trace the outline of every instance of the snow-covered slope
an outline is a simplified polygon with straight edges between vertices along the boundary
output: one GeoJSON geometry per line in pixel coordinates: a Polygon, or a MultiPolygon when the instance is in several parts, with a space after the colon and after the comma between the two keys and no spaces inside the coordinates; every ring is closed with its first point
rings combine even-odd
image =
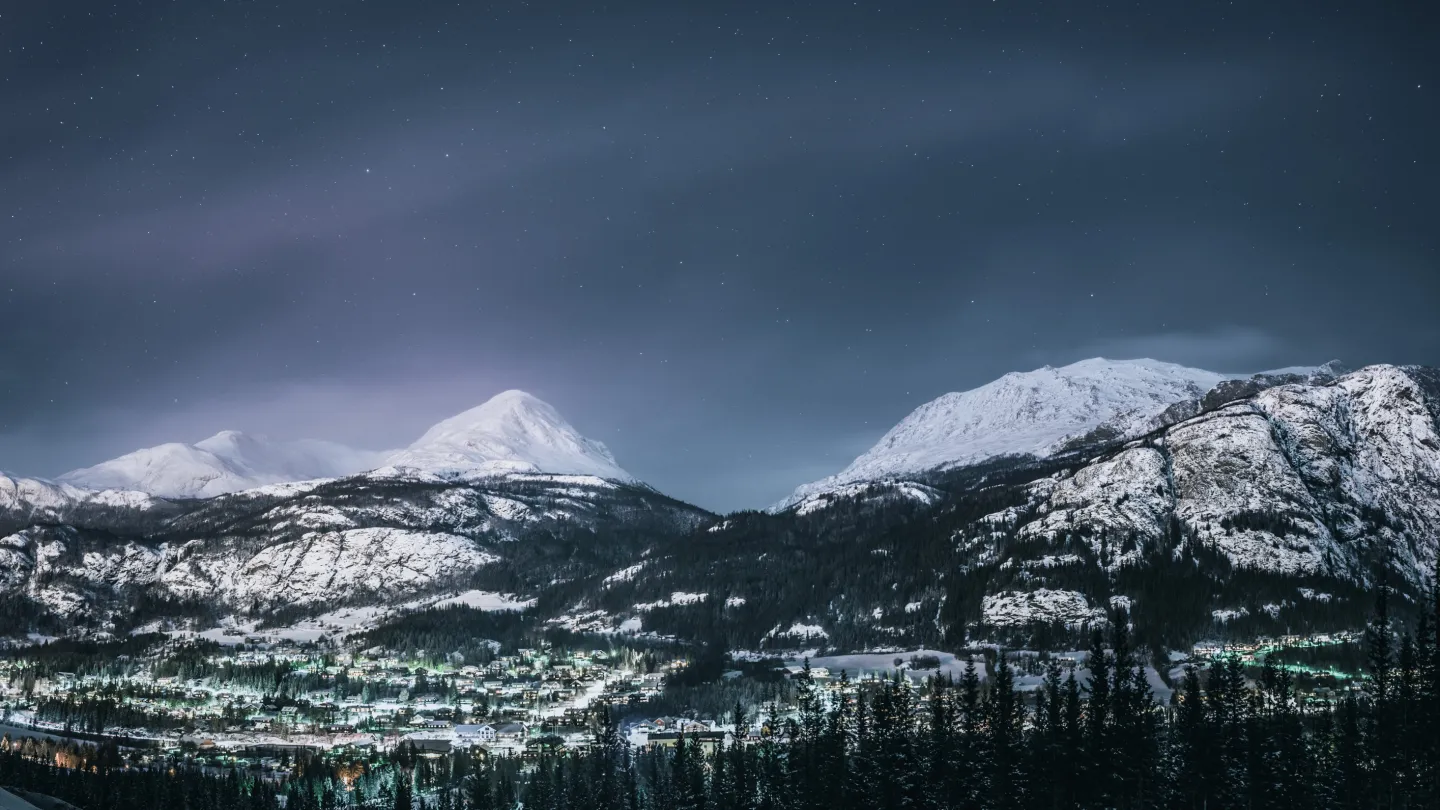
{"type": "Polygon", "coordinates": [[[66,484],[11,476],[0,472],[0,514],[12,519],[57,519],[78,508],[93,507],[121,510],[148,510],[155,506],[155,500],[146,493],[121,489],[96,492],[66,484]]]}
{"type": "Polygon", "coordinates": [[[93,490],[136,490],[167,498],[206,498],[271,484],[349,475],[377,466],[383,455],[332,443],[312,440],[277,442],[228,430],[195,444],[170,443],[140,450],[95,466],[70,472],[59,478],[62,483],[93,490]]]}
{"type": "Polygon", "coordinates": [[[648,539],[682,534],[714,516],[643,487],[589,476],[513,473],[462,482],[365,475],[323,482],[293,491],[277,487],[176,504],[177,515],[118,531],[46,521],[17,529],[0,528],[0,597],[22,595],[48,614],[96,627],[131,610],[127,597],[142,589],[160,597],[218,609],[260,611],[286,609],[321,611],[339,604],[391,605],[441,590],[488,585],[533,595],[549,583],[610,568],[612,554],[628,564],[648,539]]]}
{"type": "Polygon", "coordinates": [[[1062,448],[1067,441],[1102,427],[1111,427],[1117,437],[1129,434],[1173,404],[1197,399],[1228,376],[1153,360],[1111,360],[1096,357],[1059,368],[1046,367],[1028,372],[1013,372],[974,390],[947,394],[917,408],[870,449],[837,475],[799,487],[778,509],[860,482],[885,480],[974,463],[999,456],[1020,455],[1047,456],[1062,448]]]}
{"type": "Polygon", "coordinates": [[[602,443],[582,436],[550,405],[523,391],[511,390],[497,395],[482,405],[439,423],[408,448],[391,455],[385,462],[391,467],[415,469],[430,473],[469,476],[514,473],[545,473],[587,475],[611,480],[634,481],[633,477],[622,469],[602,443]]]}

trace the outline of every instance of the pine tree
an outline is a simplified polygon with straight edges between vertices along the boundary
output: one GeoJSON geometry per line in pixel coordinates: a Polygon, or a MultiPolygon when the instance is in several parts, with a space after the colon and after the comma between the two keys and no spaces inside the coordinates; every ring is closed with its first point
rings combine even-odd
{"type": "Polygon", "coordinates": [[[413,794],[410,775],[402,770],[397,772],[395,780],[393,806],[394,810],[413,810],[413,794]]]}
{"type": "Polygon", "coordinates": [[[1064,683],[1059,662],[1052,658],[1047,663],[1044,681],[1036,696],[1034,731],[1030,745],[1030,792],[1033,807],[1057,810],[1070,805],[1066,790],[1070,781],[1069,768],[1072,761],[1066,737],[1064,683]]]}
{"type": "Polygon", "coordinates": [[[1112,785],[1117,806],[1124,808],[1149,806],[1156,788],[1156,756],[1157,734],[1153,694],[1143,668],[1137,660],[1130,640],[1128,614],[1122,609],[1115,612],[1111,620],[1112,682],[1109,692],[1111,704],[1109,714],[1111,719],[1107,748],[1115,775],[1112,785]]]}
{"type": "Polygon", "coordinates": [[[466,810],[501,810],[497,806],[496,799],[492,785],[492,775],[491,770],[488,766],[470,775],[466,785],[466,810]]]}
{"type": "Polygon", "coordinates": [[[1186,667],[1175,719],[1174,740],[1176,764],[1174,778],[1174,790],[1177,806],[1202,810],[1211,806],[1214,774],[1211,766],[1214,737],[1211,731],[1199,671],[1194,665],[1186,667]]]}
{"type": "Polygon", "coordinates": [[[1111,660],[1109,652],[1105,649],[1101,632],[1097,629],[1093,632],[1091,647],[1086,659],[1090,672],[1085,710],[1084,731],[1079,755],[1084,763],[1084,770],[1081,781],[1080,802],[1085,807],[1106,808],[1114,806],[1111,784],[1114,779],[1110,720],[1111,660]]]}
{"type": "Polygon", "coordinates": [[[955,699],[953,682],[947,677],[942,678],[938,673],[930,682],[930,710],[927,724],[924,757],[925,805],[928,810],[950,810],[953,806],[951,789],[956,781],[953,774],[953,758],[957,743],[957,720],[955,716],[955,699]]]}
{"type": "Polygon", "coordinates": [[[1340,705],[1334,745],[1334,786],[1332,792],[1335,798],[1335,807],[1339,810],[1358,810],[1369,806],[1370,798],[1368,780],[1368,770],[1364,761],[1365,751],[1359,704],[1354,695],[1347,695],[1340,705]]]}
{"type": "Polygon", "coordinates": [[[623,775],[625,744],[620,735],[619,720],[607,709],[601,719],[592,748],[592,771],[590,775],[593,791],[586,801],[596,810],[621,810],[623,803],[623,775]]]}
{"type": "Polygon", "coordinates": [[[1003,648],[997,655],[993,685],[987,695],[987,727],[989,731],[989,806],[1002,810],[1019,807],[1022,801],[1023,765],[1021,754],[1021,737],[1024,724],[1024,710],[1014,689],[1014,674],[1003,648]]]}
{"type": "Polygon", "coordinates": [[[1083,733],[1082,729],[1083,703],[1080,686],[1075,672],[1072,668],[1065,680],[1063,717],[1064,733],[1064,749],[1065,763],[1058,770],[1061,792],[1065,799],[1065,806],[1078,806],[1080,794],[1079,780],[1083,764],[1078,758],[1081,748],[1083,733]]]}
{"type": "Polygon", "coordinates": [[[958,713],[960,736],[960,749],[957,755],[956,803],[963,807],[980,807],[988,792],[987,776],[991,772],[989,741],[983,732],[986,720],[979,679],[974,658],[969,657],[960,682],[958,713]]]}
{"type": "Polygon", "coordinates": [[[1239,808],[1245,806],[1249,792],[1249,702],[1242,668],[1239,659],[1233,656],[1211,667],[1207,704],[1210,709],[1210,724],[1214,731],[1216,759],[1214,769],[1216,804],[1222,808],[1239,808]]]}
{"type": "MultiPolygon", "coordinates": [[[[856,731],[855,704],[849,694],[851,685],[847,674],[842,670],[839,681],[839,689],[827,721],[822,762],[825,789],[824,800],[829,807],[840,807],[851,793],[855,780],[852,752],[856,747],[855,735],[856,731]]],[[[737,781],[744,783],[737,773],[737,781]]]]}

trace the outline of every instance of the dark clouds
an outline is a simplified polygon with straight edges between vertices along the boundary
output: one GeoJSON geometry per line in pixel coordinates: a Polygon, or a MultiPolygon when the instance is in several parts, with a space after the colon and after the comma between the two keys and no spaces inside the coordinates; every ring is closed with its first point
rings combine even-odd
{"type": "Polygon", "coordinates": [[[1077,4],[902,4],[884,7],[715,4],[710,10],[514,3],[487,7],[385,2],[273,5],[201,3],[41,4],[4,19],[0,99],[0,468],[46,476],[163,440],[196,440],[223,428],[334,439],[374,448],[404,445],[431,423],[511,386],[533,390],[614,450],[624,466],[667,491],[717,509],[769,503],[797,484],[838,469],[920,401],[1014,370],[1094,355],[1147,355],[1229,371],[1308,362],[1440,362],[1435,214],[1433,22],[1414,6],[1266,4],[1262,10],[1203,3],[1136,11],[1077,4]]]}

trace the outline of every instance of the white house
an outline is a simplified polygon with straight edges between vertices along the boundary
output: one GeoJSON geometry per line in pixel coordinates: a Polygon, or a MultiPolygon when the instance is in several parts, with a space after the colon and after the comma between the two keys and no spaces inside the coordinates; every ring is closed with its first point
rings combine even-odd
{"type": "Polygon", "coordinates": [[[497,733],[495,728],[488,724],[459,724],[454,727],[456,742],[461,745],[482,743],[494,743],[497,739],[497,733]]]}

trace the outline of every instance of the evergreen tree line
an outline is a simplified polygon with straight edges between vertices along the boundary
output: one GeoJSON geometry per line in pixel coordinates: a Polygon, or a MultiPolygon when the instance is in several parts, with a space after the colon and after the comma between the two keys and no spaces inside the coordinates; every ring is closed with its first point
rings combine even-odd
{"type": "MultiPolygon", "coordinates": [[[[1192,808],[1199,810],[1338,808],[1432,808],[1440,806],[1440,693],[1434,612],[1424,618],[1414,634],[1396,638],[1383,597],[1368,636],[1370,673],[1364,688],[1328,705],[1301,700],[1288,673],[1270,659],[1252,681],[1237,658],[1189,670],[1169,706],[1157,705],[1122,620],[1115,623],[1108,640],[1094,637],[1085,682],[1051,661],[1040,689],[1028,697],[1015,690],[1015,670],[1002,654],[984,682],[971,663],[959,680],[935,679],[919,689],[899,679],[867,684],[847,699],[823,700],[816,687],[801,678],[798,716],[770,726],[757,742],[727,741],[711,752],[695,741],[633,755],[612,739],[582,753],[548,759],[515,785],[481,771],[470,778],[465,794],[471,809],[499,810],[517,793],[528,810],[661,810],[831,810],[835,809],[942,810],[949,808],[1192,808]]],[[[741,729],[751,720],[738,707],[733,715],[741,729]]]]}

